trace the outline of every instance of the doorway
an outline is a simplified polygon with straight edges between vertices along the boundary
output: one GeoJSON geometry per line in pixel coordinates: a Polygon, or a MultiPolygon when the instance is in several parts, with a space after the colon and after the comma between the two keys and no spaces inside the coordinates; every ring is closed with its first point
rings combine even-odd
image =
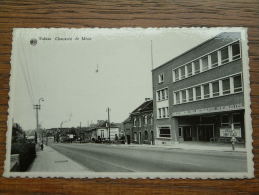
{"type": "Polygon", "coordinates": [[[143,143],[142,142],[141,137],[141,132],[139,132],[139,144],[143,143]]]}
{"type": "Polygon", "coordinates": [[[130,135],[125,136],[127,137],[127,144],[130,144],[131,143],[130,139],[130,135]]]}
{"type": "Polygon", "coordinates": [[[212,124],[207,124],[205,125],[200,125],[196,128],[198,128],[198,137],[199,141],[204,141],[209,142],[212,137],[213,139],[214,135],[214,125],[212,124]]]}

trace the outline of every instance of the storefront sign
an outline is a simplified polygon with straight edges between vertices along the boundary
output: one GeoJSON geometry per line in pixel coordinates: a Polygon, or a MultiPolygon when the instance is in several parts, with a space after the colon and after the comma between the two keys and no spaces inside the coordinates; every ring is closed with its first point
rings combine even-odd
{"type": "Polygon", "coordinates": [[[207,113],[219,112],[226,111],[237,110],[242,109],[245,107],[241,104],[235,104],[233,105],[223,106],[213,107],[203,108],[201,109],[189,110],[177,112],[173,112],[172,115],[173,116],[178,116],[191,115],[207,113]]]}
{"type": "Polygon", "coordinates": [[[220,128],[220,137],[232,137],[232,136],[236,137],[240,137],[241,139],[241,128],[235,128],[233,132],[231,128],[220,128]]]}

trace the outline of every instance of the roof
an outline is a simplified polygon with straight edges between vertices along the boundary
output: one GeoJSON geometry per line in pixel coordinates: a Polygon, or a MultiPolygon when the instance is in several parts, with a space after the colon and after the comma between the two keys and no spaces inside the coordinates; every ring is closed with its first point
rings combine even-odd
{"type": "Polygon", "coordinates": [[[132,112],[131,114],[136,114],[142,112],[154,111],[153,110],[153,100],[150,100],[146,101],[143,103],[132,112]]]}
{"type": "MultiPolygon", "coordinates": [[[[96,124],[88,128],[86,131],[90,131],[100,128],[107,128],[108,126],[108,121],[106,120],[102,120],[100,121],[96,124]]],[[[110,124],[110,128],[118,128],[120,127],[120,123],[115,123],[111,122],[110,124]]]]}
{"type": "Polygon", "coordinates": [[[238,33],[236,32],[223,32],[205,41],[190,49],[175,57],[159,66],[151,70],[153,71],[158,69],[164,66],[169,64],[171,62],[181,57],[195,49],[207,43],[212,40],[217,39],[231,38],[234,35],[238,33]]]}

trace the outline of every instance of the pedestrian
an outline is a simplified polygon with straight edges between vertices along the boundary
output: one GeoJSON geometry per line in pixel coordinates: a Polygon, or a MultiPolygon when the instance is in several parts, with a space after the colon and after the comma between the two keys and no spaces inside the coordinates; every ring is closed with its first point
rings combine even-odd
{"type": "Polygon", "coordinates": [[[236,140],[235,136],[232,136],[231,140],[232,148],[233,152],[235,149],[235,144],[236,140]]]}
{"type": "Polygon", "coordinates": [[[43,143],[41,143],[41,149],[43,152],[43,143]]]}

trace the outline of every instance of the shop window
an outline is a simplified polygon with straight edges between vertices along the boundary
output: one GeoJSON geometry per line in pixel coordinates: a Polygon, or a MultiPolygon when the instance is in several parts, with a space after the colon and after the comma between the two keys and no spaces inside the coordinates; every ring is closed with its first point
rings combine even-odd
{"type": "Polygon", "coordinates": [[[220,50],[221,52],[221,63],[223,64],[228,62],[229,60],[228,47],[226,47],[220,50]]]}
{"type": "Polygon", "coordinates": [[[186,77],[185,66],[183,66],[179,69],[181,69],[181,79],[184,79],[186,77]]]}
{"type": "Polygon", "coordinates": [[[192,63],[189,63],[187,66],[187,74],[188,78],[190,76],[192,76],[192,63]]]}
{"type": "Polygon", "coordinates": [[[171,137],[170,128],[168,127],[159,127],[159,137],[171,138],[169,137],[171,137]]]}
{"type": "Polygon", "coordinates": [[[188,94],[189,98],[188,96],[188,101],[193,101],[193,88],[189,88],[191,89],[188,89],[188,94]]]}
{"type": "Polygon", "coordinates": [[[215,81],[217,82],[213,82],[212,85],[213,97],[215,97],[219,96],[219,81],[215,81]]]}
{"type": "Polygon", "coordinates": [[[174,70],[175,74],[175,81],[178,81],[179,79],[179,69],[175,69],[177,70],[174,70]]]}
{"type": "Polygon", "coordinates": [[[183,90],[182,93],[182,103],[185,103],[186,101],[186,90],[183,90]]]}
{"type": "Polygon", "coordinates": [[[242,91],[242,86],[241,75],[237,75],[239,76],[235,76],[234,79],[234,92],[238,92],[242,91]]]}
{"type": "Polygon", "coordinates": [[[211,53],[210,57],[211,55],[211,67],[217,67],[218,65],[218,54],[216,50],[215,52],[211,53]]]}
{"type": "Polygon", "coordinates": [[[222,115],[221,118],[221,127],[231,127],[230,123],[230,119],[229,115],[222,115]]]}
{"type": "Polygon", "coordinates": [[[234,128],[240,128],[241,127],[241,123],[242,117],[240,113],[233,113],[232,117],[233,115],[233,120],[234,128]]]}
{"type": "Polygon", "coordinates": [[[200,100],[201,98],[201,87],[199,86],[197,87],[195,87],[196,95],[196,100],[200,100]]]}
{"type": "Polygon", "coordinates": [[[159,74],[158,79],[158,83],[160,83],[164,82],[164,74],[162,73],[163,74],[159,74]]]}
{"type": "Polygon", "coordinates": [[[222,87],[223,91],[223,95],[229,94],[230,92],[230,79],[228,78],[223,80],[222,79],[222,84],[223,86],[222,87]]]}
{"type": "Polygon", "coordinates": [[[148,140],[148,132],[146,130],[144,133],[144,140],[148,140]]]}
{"type": "Polygon", "coordinates": [[[240,56],[240,46],[239,42],[235,42],[237,43],[232,44],[232,59],[234,60],[240,58],[241,54],[240,56]]]}
{"type": "Polygon", "coordinates": [[[200,72],[200,65],[199,60],[195,60],[197,61],[194,61],[195,74],[201,73],[200,72]]]}
{"type": "Polygon", "coordinates": [[[202,58],[202,71],[204,71],[208,70],[208,56],[206,56],[202,58]]]}
{"type": "Polygon", "coordinates": [[[204,84],[206,85],[203,85],[204,94],[204,98],[209,98],[210,96],[209,84],[204,84]]]}

